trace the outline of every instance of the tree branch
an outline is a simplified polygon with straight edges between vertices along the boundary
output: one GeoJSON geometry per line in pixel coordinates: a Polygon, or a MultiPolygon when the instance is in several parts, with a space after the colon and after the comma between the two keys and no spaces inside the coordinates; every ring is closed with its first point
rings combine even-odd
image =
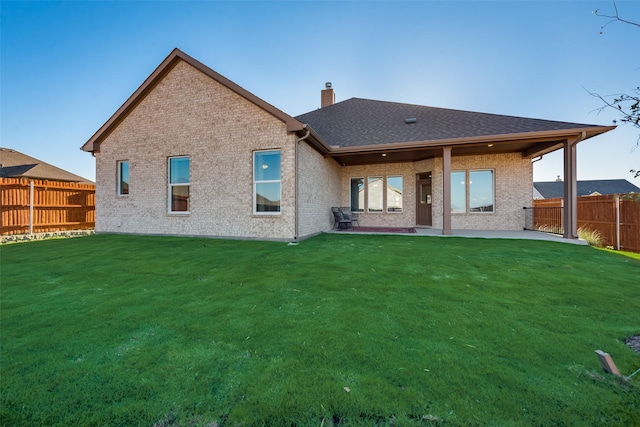
{"type": "Polygon", "coordinates": [[[604,28],[613,22],[620,22],[628,24],[635,26],[640,27],[640,24],[621,18],[618,11],[617,5],[615,0],[612,0],[615,12],[615,15],[609,15],[601,14],[599,9],[594,10],[593,13],[598,16],[611,19],[611,20],[601,27],[600,34],[604,34],[604,28]]]}

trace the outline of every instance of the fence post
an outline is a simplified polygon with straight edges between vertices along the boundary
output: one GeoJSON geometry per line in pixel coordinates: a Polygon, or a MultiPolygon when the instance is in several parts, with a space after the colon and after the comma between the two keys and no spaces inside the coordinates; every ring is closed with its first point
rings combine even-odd
{"type": "Polygon", "coordinates": [[[29,200],[30,200],[29,204],[30,208],[29,215],[29,234],[33,234],[33,220],[34,198],[34,181],[30,179],[30,193],[29,200]]]}
{"type": "Polygon", "coordinates": [[[614,197],[615,208],[616,216],[616,245],[618,252],[620,249],[620,203],[619,196],[617,193],[614,197]]]}

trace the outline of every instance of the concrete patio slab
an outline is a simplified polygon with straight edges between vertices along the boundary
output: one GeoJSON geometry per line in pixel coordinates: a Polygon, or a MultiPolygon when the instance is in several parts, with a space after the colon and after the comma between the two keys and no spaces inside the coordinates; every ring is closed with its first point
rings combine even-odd
{"type": "MultiPolygon", "coordinates": [[[[361,231],[353,234],[384,234],[410,236],[429,236],[447,238],[453,237],[476,238],[499,239],[514,239],[550,241],[580,245],[589,245],[586,241],[578,239],[567,239],[559,235],[536,231],[524,230],[463,230],[453,229],[451,235],[442,235],[442,229],[431,228],[415,227],[416,234],[386,232],[382,231],[368,232],[361,231]]],[[[351,234],[347,230],[337,231],[332,230],[330,233],[351,234]]]]}

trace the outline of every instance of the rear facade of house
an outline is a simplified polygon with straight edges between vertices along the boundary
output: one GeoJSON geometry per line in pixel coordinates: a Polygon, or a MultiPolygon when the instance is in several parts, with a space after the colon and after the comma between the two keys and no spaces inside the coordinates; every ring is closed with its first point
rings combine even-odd
{"type": "MultiPolygon", "coordinates": [[[[419,226],[443,228],[448,217],[454,229],[521,230],[524,224],[523,207],[532,205],[532,152],[526,155],[519,151],[478,149],[456,152],[448,159],[441,146],[419,140],[422,136],[407,136],[408,140],[390,144],[370,136],[372,143],[349,147],[348,137],[332,134],[331,127],[340,118],[314,116],[314,112],[294,118],[261,100],[180,51],[176,49],[95,135],[82,148],[96,155],[96,232],[267,239],[291,241],[326,231],[333,227],[332,206],[348,206],[359,213],[361,226],[410,227],[419,226]]],[[[342,105],[363,112],[372,101],[352,99],[342,105]]],[[[398,132],[413,132],[411,117],[404,117],[398,132]]],[[[317,111],[338,111],[342,103],[330,104],[317,111]]],[[[494,146],[482,139],[482,146],[494,146]]],[[[453,142],[462,146],[465,139],[453,142]]]]}

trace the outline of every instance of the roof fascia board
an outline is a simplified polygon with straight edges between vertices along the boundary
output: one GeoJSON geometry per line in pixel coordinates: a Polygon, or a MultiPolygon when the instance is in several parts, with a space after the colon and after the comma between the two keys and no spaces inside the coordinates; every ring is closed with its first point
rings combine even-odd
{"type": "Polygon", "coordinates": [[[187,63],[224,86],[233,91],[285,123],[287,132],[295,132],[304,128],[302,123],[251,93],[180,50],[175,48],[144,82],[89,140],[82,146],[82,150],[90,152],[99,152],[99,145],[128,115],[146,96],[177,64],[181,60],[187,63]]]}
{"type": "Polygon", "coordinates": [[[484,136],[445,139],[382,144],[376,145],[367,145],[352,147],[331,147],[331,154],[354,154],[368,152],[402,150],[443,147],[451,146],[484,143],[509,142],[540,141],[563,140],[586,132],[586,139],[608,131],[614,129],[616,126],[592,126],[594,127],[572,129],[521,133],[513,134],[490,135],[484,136]]]}

